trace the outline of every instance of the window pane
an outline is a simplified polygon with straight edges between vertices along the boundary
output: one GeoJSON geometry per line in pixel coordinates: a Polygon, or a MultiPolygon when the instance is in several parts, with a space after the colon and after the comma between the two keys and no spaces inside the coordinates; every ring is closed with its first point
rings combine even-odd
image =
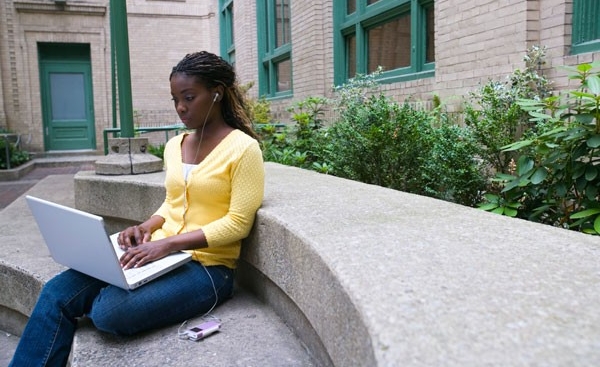
{"type": "Polygon", "coordinates": [[[368,72],[371,73],[375,71],[378,66],[382,66],[385,70],[390,70],[410,66],[411,56],[411,37],[410,33],[411,23],[410,14],[405,14],[400,17],[376,27],[368,30],[368,72]]]}
{"type": "Polygon", "coordinates": [[[291,90],[291,61],[292,60],[288,59],[275,64],[276,69],[277,79],[277,92],[287,91],[291,90]]]}
{"type": "Polygon", "coordinates": [[[356,10],[356,1],[358,0],[347,0],[347,14],[351,14],[355,12],[356,10]]]}
{"type": "Polygon", "coordinates": [[[430,7],[426,9],[426,59],[426,63],[434,62],[435,60],[434,34],[434,7],[430,7]]]}
{"type": "Polygon", "coordinates": [[[367,5],[370,5],[375,3],[379,1],[380,0],[368,0],[367,5]]]}
{"type": "Polygon", "coordinates": [[[52,120],[74,120],[78,119],[83,120],[86,118],[86,105],[85,100],[84,77],[83,73],[50,73],[50,84],[52,120]]]}
{"type": "Polygon", "coordinates": [[[356,74],[356,65],[357,61],[356,56],[356,38],[355,34],[350,36],[346,37],[346,47],[347,53],[346,57],[347,61],[347,68],[348,72],[347,77],[352,79],[356,74]]]}
{"type": "Polygon", "coordinates": [[[580,44],[600,38],[600,3],[596,0],[580,0],[574,2],[573,27],[573,44],[580,44]]]}
{"type": "Polygon", "coordinates": [[[290,11],[289,0],[276,0],[275,10],[276,12],[276,26],[277,30],[276,35],[276,47],[279,47],[290,42],[290,11]]]}

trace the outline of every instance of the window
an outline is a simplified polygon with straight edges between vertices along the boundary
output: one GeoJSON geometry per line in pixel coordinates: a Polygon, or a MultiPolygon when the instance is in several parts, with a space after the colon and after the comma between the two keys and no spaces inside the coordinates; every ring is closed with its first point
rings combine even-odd
{"type": "Polygon", "coordinates": [[[259,94],[270,98],[277,97],[286,97],[292,95],[292,76],[291,43],[290,4],[291,0],[259,0],[257,3],[258,43],[259,65],[259,94]]]}
{"type": "Polygon", "coordinates": [[[341,84],[357,74],[366,74],[374,72],[381,66],[383,69],[382,80],[392,82],[433,76],[435,59],[434,38],[434,0],[334,0],[334,14],[335,84],[341,84]]]}
{"type": "Polygon", "coordinates": [[[221,54],[223,58],[235,67],[234,22],[234,15],[233,0],[220,0],[220,25],[221,35],[220,39],[221,47],[221,54]]]}
{"type": "Polygon", "coordinates": [[[600,2],[597,0],[574,0],[573,3],[572,53],[575,54],[600,50],[600,2]]]}

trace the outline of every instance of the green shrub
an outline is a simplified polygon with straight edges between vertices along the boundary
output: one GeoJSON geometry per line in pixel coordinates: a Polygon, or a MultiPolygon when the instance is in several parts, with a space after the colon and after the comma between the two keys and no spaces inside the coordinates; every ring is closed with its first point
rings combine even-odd
{"type": "Polygon", "coordinates": [[[377,93],[377,85],[372,75],[355,77],[346,85],[337,88],[338,95],[337,106],[340,118],[326,131],[327,147],[324,151],[331,172],[335,175],[359,181],[472,206],[479,201],[479,193],[485,188],[485,180],[478,161],[474,159],[478,149],[470,129],[455,125],[438,103],[434,111],[415,110],[408,101],[400,105],[381,93],[377,93]]]}
{"type": "Polygon", "coordinates": [[[544,64],[545,48],[534,46],[528,50],[524,60],[526,65],[525,70],[515,70],[504,82],[491,80],[477,91],[470,93],[470,103],[466,103],[464,107],[464,122],[472,129],[474,137],[480,146],[479,155],[494,172],[506,172],[511,161],[516,158],[514,153],[503,151],[502,147],[511,143],[535,127],[529,121],[528,113],[517,104],[517,100],[525,98],[539,100],[550,95],[551,82],[538,73],[539,67],[544,64]]]}
{"type": "Polygon", "coordinates": [[[490,194],[486,197],[487,201],[481,205],[483,209],[534,221],[596,234],[600,233],[600,207],[599,198],[600,176],[600,74],[598,70],[600,63],[579,65],[575,68],[568,68],[571,79],[579,80],[581,87],[561,97],[549,97],[542,100],[530,99],[519,100],[519,105],[530,113],[532,120],[539,128],[527,138],[504,147],[506,151],[519,153],[514,172],[499,174],[496,179],[504,188],[498,195],[490,194]]]}
{"type": "Polygon", "coordinates": [[[327,103],[326,99],[322,97],[308,97],[288,109],[292,114],[293,125],[286,126],[282,128],[272,124],[261,125],[258,129],[261,140],[264,160],[309,169],[314,169],[323,173],[328,173],[328,165],[320,160],[321,159],[323,124],[322,118],[323,110],[327,103]]]}
{"type": "Polygon", "coordinates": [[[252,121],[256,124],[260,125],[264,124],[268,124],[272,122],[270,106],[270,103],[265,97],[253,98],[248,97],[248,91],[254,86],[254,82],[249,82],[240,86],[240,92],[244,95],[245,103],[245,108],[246,112],[252,121]]]}
{"type": "Polygon", "coordinates": [[[327,160],[331,165],[333,174],[339,176],[363,182],[419,194],[425,193],[421,180],[420,169],[426,157],[422,154],[431,150],[431,121],[427,113],[416,111],[407,104],[400,106],[383,94],[369,97],[360,103],[353,102],[340,115],[340,120],[333,124],[327,133],[329,145],[327,160]]]}
{"type": "Polygon", "coordinates": [[[256,99],[250,99],[248,102],[248,108],[250,116],[255,124],[267,124],[272,122],[271,112],[270,107],[270,102],[263,97],[256,99]]]}
{"type": "MultiPolygon", "coordinates": [[[[8,143],[4,139],[0,139],[0,169],[7,169],[8,167],[6,159],[6,144],[8,144],[8,151],[8,155],[10,162],[10,167],[11,169],[19,166],[31,160],[30,154],[26,151],[20,149],[12,143],[8,142],[8,143]]],[[[5,130],[0,131],[4,133],[10,132],[5,130]]]]}
{"type": "Polygon", "coordinates": [[[157,146],[156,146],[149,144],[148,147],[148,153],[149,153],[156,156],[162,160],[163,158],[164,160],[164,154],[165,144],[160,144],[157,146]]]}
{"type": "Polygon", "coordinates": [[[432,134],[433,143],[427,159],[423,164],[422,171],[426,195],[440,199],[457,203],[468,206],[475,206],[482,200],[481,196],[487,185],[487,177],[484,173],[481,160],[475,158],[479,152],[479,147],[470,130],[454,124],[444,124],[435,129],[432,134]]]}

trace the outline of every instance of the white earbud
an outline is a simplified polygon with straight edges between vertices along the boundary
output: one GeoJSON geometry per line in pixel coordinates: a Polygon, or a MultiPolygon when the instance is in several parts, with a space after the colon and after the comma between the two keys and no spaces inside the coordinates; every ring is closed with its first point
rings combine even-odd
{"type": "Polygon", "coordinates": [[[219,96],[219,93],[215,93],[215,95],[213,101],[214,102],[216,102],[219,96]]]}

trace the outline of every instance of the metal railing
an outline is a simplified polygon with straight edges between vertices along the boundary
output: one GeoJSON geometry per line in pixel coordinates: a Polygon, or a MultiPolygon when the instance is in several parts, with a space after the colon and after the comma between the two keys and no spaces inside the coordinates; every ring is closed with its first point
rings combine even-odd
{"type": "MultiPolygon", "coordinates": [[[[134,128],[135,133],[140,133],[140,134],[152,132],[156,132],[165,131],[165,142],[169,140],[169,133],[173,131],[177,134],[180,130],[185,130],[185,125],[179,123],[177,124],[161,126],[135,127],[134,128]]],[[[112,133],[114,138],[118,137],[121,130],[121,128],[107,128],[103,130],[104,148],[104,155],[108,154],[108,134],[112,133]]]]}

